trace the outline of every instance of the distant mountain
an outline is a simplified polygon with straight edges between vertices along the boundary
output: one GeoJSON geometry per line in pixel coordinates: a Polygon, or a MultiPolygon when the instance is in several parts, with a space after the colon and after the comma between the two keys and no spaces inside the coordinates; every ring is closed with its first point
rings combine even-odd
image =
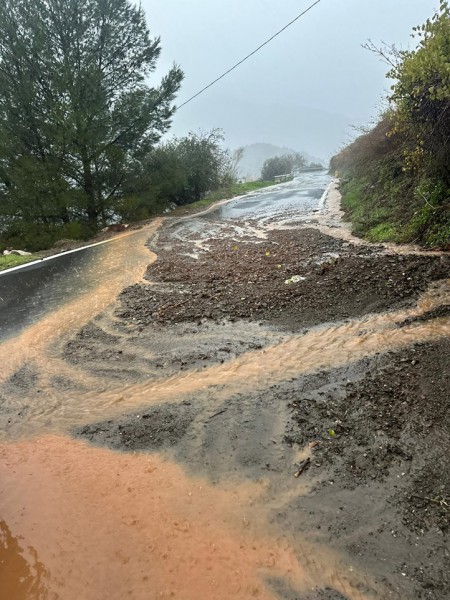
{"type": "Polygon", "coordinates": [[[298,152],[304,157],[307,163],[314,162],[320,162],[324,165],[325,161],[311,156],[307,153],[303,151],[297,151],[291,148],[278,146],[266,143],[254,143],[243,148],[244,152],[242,158],[239,162],[237,167],[238,177],[249,179],[259,179],[262,167],[265,161],[270,158],[298,152]]]}
{"type": "Polygon", "coordinates": [[[300,97],[284,97],[282,101],[272,102],[262,94],[252,99],[228,93],[218,86],[177,112],[174,117],[171,135],[181,136],[199,128],[205,131],[215,128],[221,128],[225,134],[225,145],[231,149],[256,143],[272,144],[284,148],[305,150],[314,157],[321,157],[327,164],[330,158],[355,136],[351,125],[365,124],[354,117],[329,112],[305,105],[308,99],[306,93],[300,97]]]}

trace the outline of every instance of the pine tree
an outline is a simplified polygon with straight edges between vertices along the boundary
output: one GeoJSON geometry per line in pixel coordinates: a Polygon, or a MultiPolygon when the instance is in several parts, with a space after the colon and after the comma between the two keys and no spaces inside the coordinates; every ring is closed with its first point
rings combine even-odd
{"type": "Polygon", "coordinates": [[[129,0],[3,0],[0,4],[0,212],[3,222],[63,223],[72,220],[86,220],[93,229],[113,216],[116,199],[121,195],[123,181],[133,162],[151,148],[168,128],[175,110],[173,102],[184,74],[175,65],[156,87],[149,87],[148,78],[155,69],[161,51],[159,38],[151,39],[142,8],[136,6],[129,0]]]}

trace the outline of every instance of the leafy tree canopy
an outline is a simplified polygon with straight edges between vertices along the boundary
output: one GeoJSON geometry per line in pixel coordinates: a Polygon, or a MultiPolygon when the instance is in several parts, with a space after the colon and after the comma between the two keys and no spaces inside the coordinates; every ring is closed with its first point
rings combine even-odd
{"type": "Polygon", "coordinates": [[[175,108],[172,104],[183,77],[181,70],[175,65],[156,87],[150,87],[147,80],[154,70],[161,51],[159,38],[151,39],[142,8],[127,0],[3,0],[0,4],[0,219],[0,227],[27,222],[46,224],[85,220],[94,228],[109,219],[114,212],[117,199],[122,194],[124,181],[134,162],[147,153],[169,127],[175,108]]]}
{"type": "Polygon", "coordinates": [[[450,9],[447,1],[441,0],[439,11],[422,25],[414,28],[415,35],[420,40],[417,49],[410,51],[401,51],[396,54],[397,60],[387,75],[396,81],[392,87],[391,101],[394,107],[394,131],[402,134],[407,142],[405,150],[405,168],[419,169],[426,164],[429,168],[433,164],[435,169],[450,183],[449,159],[450,151],[450,9]]]}
{"type": "Polygon", "coordinates": [[[217,128],[207,132],[191,132],[186,136],[172,139],[158,145],[145,155],[130,174],[126,183],[126,198],[122,204],[121,213],[128,218],[143,218],[149,215],[158,207],[172,203],[179,205],[189,204],[203,198],[207,192],[225,188],[236,180],[236,165],[241,154],[238,150],[235,154],[230,153],[223,144],[223,132],[217,128]]]}
{"type": "Polygon", "coordinates": [[[299,153],[293,153],[280,156],[276,156],[268,159],[264,162],[261,173],[261,178],[264,180],[271,180],[276,176],[290,174],[304,167],[305,165],[305,158],[299,153]]]}
{"type": "Polygon", "coordinates": [[[412,241],[435,247],[450,248],[450,9],[447,0],[441,0],[439,10],[421,26],[414,28],[414,35],[420,39],[417,47],[410,51],[378,49],[371,43],[366,47],[377,52],[391,67],[387,76],[394,80],[389,109],[374,128],[358,138],[332,159],[330,167],[342,176],[343,204],[352,217],[354,229],[376,241],[412,241]]]}

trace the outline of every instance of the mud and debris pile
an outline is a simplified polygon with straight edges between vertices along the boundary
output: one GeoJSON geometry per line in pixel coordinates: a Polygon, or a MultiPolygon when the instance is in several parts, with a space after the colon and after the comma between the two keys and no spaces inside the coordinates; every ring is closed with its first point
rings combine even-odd
{"type": "Polygon", "coordinates": [[[325,527],[331,544],[344,544],[362,563],[377,569],[377,561],[391,560],[390,570],[401,575],[411,591],[400,597],[444,599],[450,595],[450,553],[448,546],[450,499],[449,439],[450,423],[450,406],[448,393],[450,388],[450,339],[444,338],[435,342],[417,343],[403,350],[383,355],[355,366],[353,374],[337,372],[324,383],[333,385],[312,385],[305,391],[292,395],[290,404],[292,423],[288,426],[287,443],[302,446],[314,439],[309,476],[317,482],[311,495],[302,502],[304,510],[310,510],[310,519],[320,529],[325,527]]]}
{"type": "Polygon", "coordinates": [[[357,246],[322,234],[315,229],[302,229],[291,231],[270,231],[266,240],[248,240],[238,243],[232,239],[218,239],[209,241],[209,251],[201,252],[194,259],[187,243],[185,248],[158,248],[158,260],[148,268],[147,277],[153,285],[137,284],[124,290],[120,297],[121,305],[117,313],[120,318],[145,326],[152,323],[173,323],[205,319],[251,319],[296,329],[398,307],[416,298],[433,281],[447,276],[450,272],[450,258],[441,256],[391,255],[384,253],[382,247],[357,246]]]}
{"type": "Polygon", "coordinates": [[[339,485],[350,488],[376,481],[385,481],[393,466],[401,467],[401,482],[392,490],[396,504],[402,508],[404,524],[417,532],[436,527],[446,533],[449,528],[450,493],[449,440],[444,440],[450,429],[450,405],[448,397],[450,386],[450,372],[448,365],[450,354],[450,340],[445,339],[430,343],[418,343],[400,352],[386,354],[376,364],[372,362],[361,380],[354,382],[341,382],[341,391],[330,390],[319,396],[312,394],[302,394],[291,403],[292,417],[296,425],[288,441],[302,446],[313,440],[318,441],[314,449],[314,464],[333,465],[339,485]]]}

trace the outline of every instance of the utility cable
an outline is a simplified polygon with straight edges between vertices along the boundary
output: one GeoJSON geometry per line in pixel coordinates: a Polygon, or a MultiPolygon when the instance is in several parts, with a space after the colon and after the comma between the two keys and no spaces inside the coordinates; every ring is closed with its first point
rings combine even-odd
{"type": "Polygon", "coordinates": [[[317,0],[307,8],[288,23],[284,27],[278,31],[254,50],[222,74],[191,97],[179,106],[176,108],[178,110],[200,95],[219,81],[255,54],[297,21],[314,7],[321,2],[321,0],[317,0]]]}

